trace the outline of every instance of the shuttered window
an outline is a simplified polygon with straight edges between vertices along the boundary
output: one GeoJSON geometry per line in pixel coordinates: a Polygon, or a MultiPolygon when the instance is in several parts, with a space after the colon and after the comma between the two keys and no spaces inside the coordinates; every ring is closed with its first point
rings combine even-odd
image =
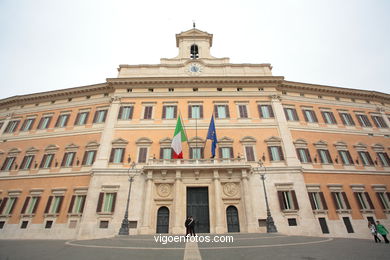
{"type": "Polygon", "coordinates": [[[238,105],[239,113],[240,118],[248,118],[247,106],[245,105],[238,105]]]}
{"type": "Polygon", "coordinates": [[[64,155],[61,165],[61,167],[71,167],[73,164],[74,159],[76,154],[75,152],[66,152],[64,155]]]}
{"type": "Polygon", "coordinates": [[[35,121],[35,118],[27,118],[29,119],[25,119],[25,121],[24,121],[20,130],[21,131],[27,131],[31,130],[32,127],[35,121]]]}
{"type": "Polygon", "coordinates": [[[133,115],[133,110],[134,110],[133,106],[123,106],[121,107],[120,107],[118,115],[118,119],[123,120],[128,120],[132,119],[133,115]]]}
{"type": "Polygon", "coordinates": [[[372,126],[367,116],[368,115],[361,114],[357,114],[356,116],[359,122],[360,126],[365,127],[370,127],[372,126]]]}
{"type": "Polygon", "coordinates": [[[97,207],[97,212],[100,213],[113,213],[115,210],[115,206],[117,193],[107,193],[101,192],[99,195],[99,197],[97,207]]]}
{"type": "Polygon", "coordinates": [[[177,116],[177,106],[169,105],[165,105],[167,106],[163,106],[163,111],[162,118],[165,119],[175,119],[177,116]]]}
{"type": "Polygon", "coordinates": [[[225,159],[235,158],[234,157],[233,152],[233,148],[231,147],[220,147],[219,150],[220,158],[225,159]]]}
{"type": "Polygon", "coordinates": [[[318,149],[318,154],[320,158],[320,162],[323,164],[331,164],[333,163],[332,159],[328,150],[322,149],[318,149]]]}
{"type": "Polygon", "coordinates": [[[354,163],[350,154],[349,151],[345,150],[339,150],[338,152],[343,164],[346,165],[353,165],[354,163]]]}
{"type": "Polygon", "coordinates": [[[35,156],[33,155],[28,155],[24,156],[24,157],[20,166],[20,170],[26,170],[31,168],[32,164],[33,161],[35,156]]]}
{"type": "Polygon", "coordinates": [[[29,214],[27,215],[35,214],[40,201],[40,197],[35,196],[31,197],[30,196],[26,197],[26,198],[21,211],[21,214],[29,214]]]}
{"type": "Polygon", "coordinates": [[[299,121],[299,117],[298,116],[295,108],[284,108],[285,115],[287,120],[290,121],[299,121]]]}
{"type": "Polygon", "coordinates": [[[201,105],[189,105],[188,108],[188,118],[191,119],[199,119],[203,118],[203,106],[201,105]]]}
{"type": "Polygon", "coordinates": [[[197,147],[191,147],[190,150],[190,158],[193,159],[202,159],[204,156],[203,152],[203,148],[197,147]]]}
{"type": "Polygon", "coordinates": [[[97,110],[95,113],[93,121],[93,123],[104,123],[106,119],[107,114],[107,110],[97,110]]]}
{"type": "Polygon", "coordinates": [[[389,167],[390,165],[390,159],[387,153],[383,152],[377,152],[377,157],[379,158],[380,162],[381,163],[383,167],[389,167]]]}
{"type": "Polygon", "coordinates": [[[280,207],[282,211],[287,210],[299,210],[299,207],[296,195],[294,190],[291,190],[287,191],[278,191],[278,195],[280,207]]]}
{"type": "Polygon", "coordinates": [[[84,208],[86,199],[86,195],[73,195],[71,199],[71,201],[69,206],[68,213],[80,214],[83,213],[84,208]]]}
{"type": "Polygon", "coordinates": [[[145,106],[144,109],[144,115],[143,119],[152,119],[152,116],[153,106],[145,106]]]}
{"type": "Polygon", "coordinates": [[[91,150],[89,151],[85,151],[82,163],[82,165],[89,166],[93,164],[95,160],[97,151],[95,150],[91,150]]]}
{"type": "Polygon", "coordinates": [[[326,201],[324,197],[323,192],[308,192],[309,198],[311,205],[312,209],[315,210],[326,210],[328,209],[326,201]]]}
{"type": "Polygon", "coordinates": [[[89,112],[85,111],[86,112],[79,112],[76,117],[75,122],[74,124],[77,125],[85,125],[87,122],[89,116],[89,112]]]}
{"type": "Polygon", "coordinates": [[[372,115],[371,117],[373,121],[376,126],[376,127],[381,128],[388,128],[388,127],[382,116],[372,115]]]}
{"type": "Polygon", "coordinates": [[[12,215],[14,209],[18,199],[17,197],[7,197],[2,199],[0,206],[0,215],[12,215]]]}
{"type": "Polygon", "coordinates": [[[368,193],[369,192],[354,192],[355,197],[361,210],[374,209],[374,207],[370,197],[368,193]]]}
{"type": "Polygon", "coordinates": [[[364,151],[359,151],[358,153],[361,160],[363,164],[363,165],[367,166],[371,166],[375,164],[374,163],[369,153],[370,152],[364,151]]]}
{"type": "Polygon", "coordinates": [[[54,154],[45,154],[42,159],[40,164],[40,168],[49,168],[51,167],[54,156],[54,154]]]}
{"type": "Polygon", "coordinates": [[[334,116],[333,112],[327,111],[322,111],[321,113],[323,117],[324,122],[327,124],[337,124],[337,122],[334,116]]]}
{"type": "Polygon", "coordinates": [[[260,118],[264,118],[265,119],[270,118],[274,118],[274,115],[273,110],[271,105],[258,105],[258,109],[260,118]]]}
{"type": "Polygon", "coordinates": [[[125,150],[125,148],[112,148],[109,162],[112,163],[122,163],[124,158],[125,150]]]}
{"type": "Polygon", "coordinates": [[[270,146],[269,145],[268,150],[270,161],[283,161],[284,159],[284,158],[281,146],[270,146]]]}
{"type": "Polygon", "coordinates": [[[147,154],[147,148],[145,147],[140,147],[139,150],[138,159],[138,163],[144,163],[146,162],[147,154]]]}
{"type": "Polygon", "coordinates": [[[338,210],[342,210],[351,209],[348,198],[347,197],[345,192],[331,192],[332,196],[335,207],[338,210]]]}
{"type": "Polygon", "coordinates": [[[45,209],[45,213],[48,214],[59,214],[62,206],[62,201],[63,203],[64,196],[49,196],[45,209]]]}
{"type": "Polygon", "coordinates": [[[302,163],[308,163],[312,162],[310,154],[308,149],[306,148],[298,148],[296,149],[297,155],[299,159],[302,163]]]}
{"type": "Polygon", "coordinates": [[[9,171],[11,170],[16,158],[17,157],[7,157],[4,162],[1,169],[3,171],[9,171]]]}
{"type": "Polygon", "coordinates": [[[314,111],[313,110],[305,109],[304,108],[303,113],[304,117],[306,122],[313,123],[319,122],[318,121],[317,117],[314,111]]]}
{"type": "Polygon", "coordinates": [[[351,115],[348,113],[344,112],[340,112],[339,114],[342,121],[344,125],[349,126],[354,126],[355,124],[354,120],[353,120],[351,115]]]}
{"type": "Polygon", "coordinates": [[[249,161],[255,161],[255,158],[253,146],[245,146],[246,160],[249,161]]]}
{"type": "Polygon", "coordinates": [[[230,118],[229,107],[228,105],[216,105],[215,104],[214,109],[215,118],[225,119],[226,118],[230,118]]]}
{"type": "Polygon", "coordinates": [[[17,129],[20,122],[20,120],[11,120],[13,121],[9,121],[9,124],[8,122],[6,129],[5,127],[4,133],[11,133],[16,132],[17,129]]]}
{"type": "Polygon", "coordinates": [[[376,192],[376,194],[377,198],[380,203],[382,209],[390,209],[390,192],[376,192]]]}
{"type": "Polygon", "coordinates": [[[49,128],[52,117],[53,116],[45,116],[41,118],[38,125],[37,129],[39,129],[40,130],[49,128]]]}
{"type": "Polygon", "coordinates": [[[61,128],[66,126],[68,122],[70,115],[68,114],[63,114],[59,116],[55,125],[55,127],[61,128]]]}

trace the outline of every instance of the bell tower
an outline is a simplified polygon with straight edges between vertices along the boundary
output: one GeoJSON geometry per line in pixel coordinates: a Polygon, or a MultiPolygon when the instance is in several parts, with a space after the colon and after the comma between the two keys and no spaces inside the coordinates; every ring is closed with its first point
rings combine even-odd
{"type": "Polygon", "coordinates": [[[192,59],[213,58],[210,53],[210,49],[212,44],[213,35],[202,31],[195,28],[195,25],[194,28],[176,35],[176,44],[179,49],[179,55],[175,58],[184,59],[192,59]]]}

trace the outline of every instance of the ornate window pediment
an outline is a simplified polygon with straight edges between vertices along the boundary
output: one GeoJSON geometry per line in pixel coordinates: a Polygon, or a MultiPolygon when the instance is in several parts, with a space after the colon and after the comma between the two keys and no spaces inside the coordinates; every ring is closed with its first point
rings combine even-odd
{"type": "Polygon", "coordinates": [[[327,149],[328,147],[328,143],[325,141],[321,140],[315,143],[314,142],[314,146],[317,148],[315,149],[327,149]]]}
{"type": "Polygon", "coordinates": [[[128,141],[122,138],[118,138],[112,141],[112,147],[119,148],[123,148],[127,146],[128,142],[128,141]]]}
{"type": "Polygon", "coordinates": [[[188,141],[190,147],[194,147],[197,146],[199,147],[204,145],[205,142],[206,141],[199,137],[194,137],[192,138],[188,141]]]}
{"type": "Polygon", "coordinates": [[[26,155],[34,155],[38,153],[39,151],[40,150],[34,147],[31,147],[26,150],[26,155]]]}
{"type": "Polygon", "coordinates": [[[271,137],[264,140],[267,144],[269,146],[280,146],[281,144],[281,140],[282,142],[281,138],[274,136],[271,137]]]}
{"type": "Polygon", "coordinates": [[[93,142],[89,142],[86,146],[86,150],[97,150],[100,145],[100,144],[95,141],[91,141],[93,142]]]}
{"type": "Polygon", "coordinates": [[[56,145],[52,144],[50,145],[48,145],[45,149],[45,153],[54,153],[58,151],[59,149],[60,148],[56,145]]]}
{"type": "Polygon", "coordinates": [[[341,141],[339,141],[334,144],[334,145],[337,150],[347,150],[347,148],[348,148],[346,143],[341,141]]]}
{"type": "Polygon", "coordinates": [[[146,137],[142,137],[140,138],[136,141],[137,146],[138,145],[141,146],[150,146],[153,142],[152,140],[146,137]]]}
{"type": "Polygon", "coordinates": [[[384,150],[385,150],[383,145],[379,144],[375,144],[371,146],[374,151],[377,152],[384,152],[384,150]]]}
{"type": "Polygon", "coordinates": [[[65,147],[65,150],[68,152],[76,152],[78,150],[79,146],[78,146],[73,143],[70,144],[65,147]]]}
{"type": "Polygon", "coordinates": [[[307,142],[306,140],[302,139],[297,139],[297,140],[293,142],[296,148],[307,148],[308,143],[307,142]]]}
{"type": "Polygon", "coordinates": [[[354,148],[358,151],[367,151],[367,145],[364,144],[360,142],[358,144],[354,145],[354,148]]]}
{"type": "Polygon", "coordinates": [[[246,136],[244,137],[240,140],[240,144],[241,143],[245,145],[252,145],[256,144],[257,140],[254,137],[250,136],[246,136]]]}
{"type": "Polygon", "coordinates": [[[8,156],[13,157],[15,157],[21,152],[20,149],[16,148],[11,148],[8,152],[8,156]]]}
{"type": "Polygon", "coordinates": [[[168,137],[164,138],[159,141],[160,146],[163,147],[170,147],[172,142],[172,139],[168,137]]]}
{"type": "Polygon", "coordinates": [[[233,143],[233,139],[225,136],[223,137],[222,138],[218,140],[219,145],[222,146],[226,145],[231,146],[233,143]]]}

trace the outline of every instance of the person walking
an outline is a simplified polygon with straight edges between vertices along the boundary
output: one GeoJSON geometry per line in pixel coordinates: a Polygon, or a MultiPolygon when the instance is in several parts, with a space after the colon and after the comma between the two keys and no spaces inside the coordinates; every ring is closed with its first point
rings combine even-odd
{"type": "Polygon", "coordinates": [[[187,218],[185,222],[186,231],[186,235],[187,237],[190,233],[190,226],[189,225],[191,221],[191,216],[187,217],[187,218]]]}
{"type": "Polygon", "coordinates": [[[195,229],[194,231],[195,225],[195,221],[193,217],[191,215],[190,217],[189,228],[190,234],[191,236],[195,236],[195,229]]]}
{"type": "Polygon", "coordinates": [[[380,243],[381,241],[377,235],[378,234],[377,231],[375,224],[369,221],[368,222],[368,228],[369,228],[371,232],[374,237],[375,243],[379,242],[380,243]]]}
{"type": "Polygon", "coordinates": [[[378,233],[381,234],[381,235],[384,239],[385,243],[389,243],[389,240],[387,238],[387,234],[389,233],[387,229],[381,224],[380,223],[379,221],[375,222],[377,223],[376,228],[378,233]]]}

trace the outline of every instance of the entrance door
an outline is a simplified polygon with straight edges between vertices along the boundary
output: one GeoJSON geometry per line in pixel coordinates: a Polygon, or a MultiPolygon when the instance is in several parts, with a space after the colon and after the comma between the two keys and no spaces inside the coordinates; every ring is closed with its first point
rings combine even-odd
{"type": "Polygon", "coordinates": [[[240,232],[239,221],[238,212],[236,207],[234,206],[229,206],[226,210],[227,225],[228,231],[229,232],[240,232]]]}
{"type": "Polygon", "coordinates": [[[210,233],[209,218],[209,210],[208,191],[208,187],[187,187],[187,216],[192,216],[195,220],[195,233],[210,233]]]}
{"type": "Polygon", "coordinates": [[[169,231],[169,210],[167,207],[163,206],[164,207],[160,207],[157,214],[157,224],[156,233],[168,233],[169,231]]]}

